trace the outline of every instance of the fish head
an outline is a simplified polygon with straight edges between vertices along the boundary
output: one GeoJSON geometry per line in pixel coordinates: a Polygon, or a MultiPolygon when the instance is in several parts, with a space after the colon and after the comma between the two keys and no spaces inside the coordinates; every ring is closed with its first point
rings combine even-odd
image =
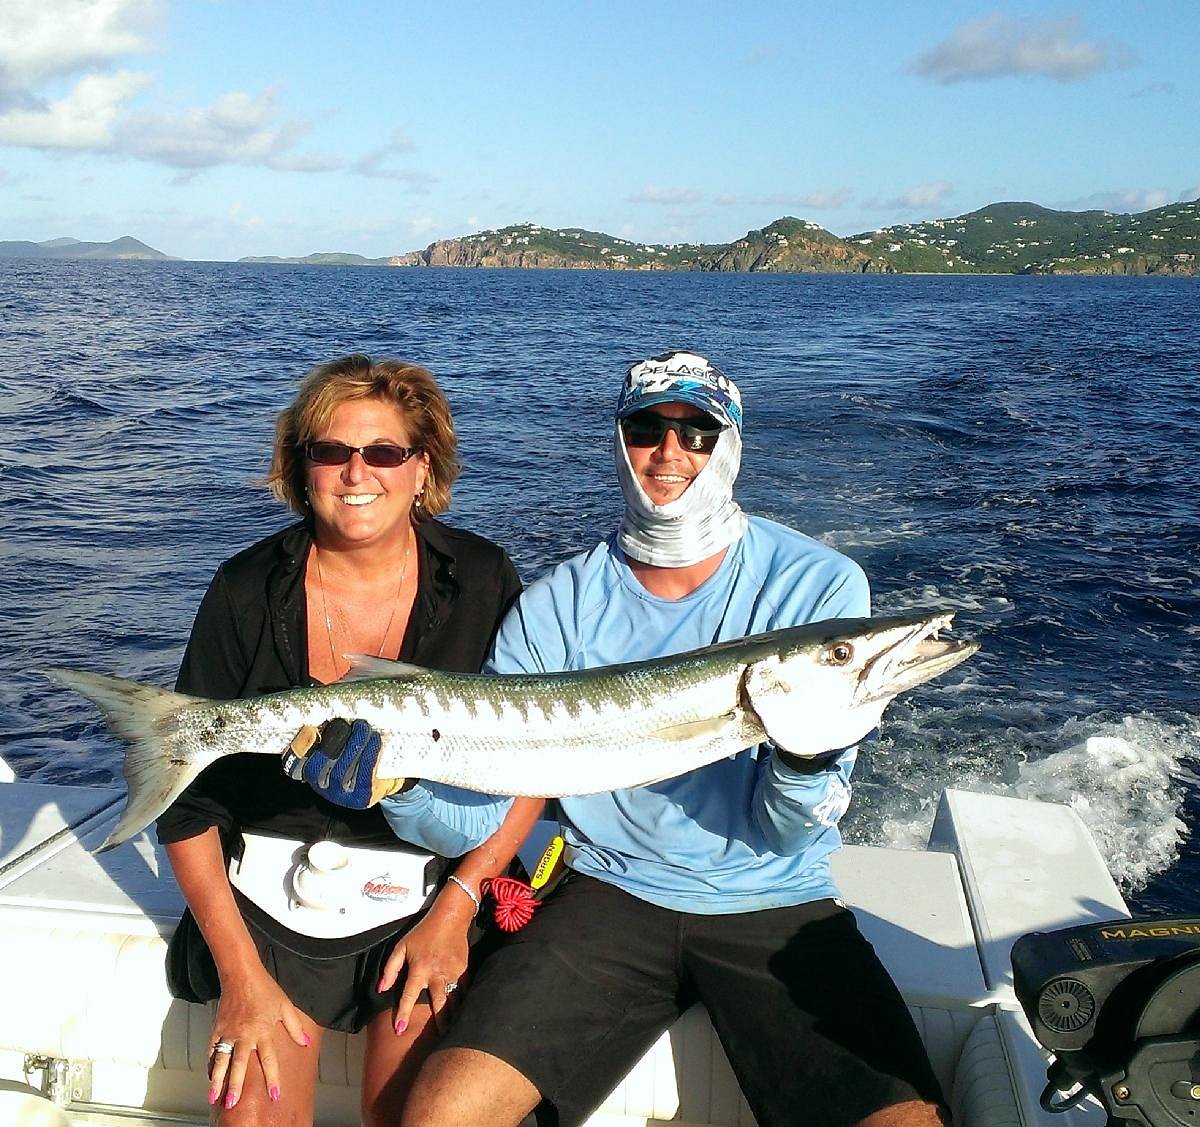
{"type": "Polygon", "coordinates": [[[860,619],[830,620],[776,635],[781,643],[776,650],[748,663],[742,682],[743,706],[756,715],[774,743],[796,754],[816,754],[854,744],[877,727],[884,709],[896,696],[955,667],[979,649],[976,641],[942,639],[940,633],[951,626],[954,612],[942,611],[928,614],[860,619]]]}

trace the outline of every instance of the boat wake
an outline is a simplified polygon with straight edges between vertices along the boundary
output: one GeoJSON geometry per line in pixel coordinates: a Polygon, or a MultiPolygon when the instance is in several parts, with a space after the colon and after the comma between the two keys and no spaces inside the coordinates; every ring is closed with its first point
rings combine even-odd
{"type": "Polygon", "coordinates": [[[1125,892],[1136,891],[1175,863],[1189,831],[1181,813],[1186,791],[1200,783],[1200,720],[1194,717],[1163,718],[1148,713],[1097,722],[1073,721],[1065,725],[1063,736],[1077,742],[1042,759],[1024,764],[1014,794],[1018,797],[1060,802],[1072,807],[1092,833],[1112,875],[1125,892]]]}
{"type": "Polygon", "coordinates": [[[1022,726],[965,735],[970,727],[955,709],[933,709],[945,713],[932,728],[928,708],[904,712],[897,706],[893,731],[865,749],[856,778],[856,801],[845,837],[851,842],[917,850],[925,847],[941,789],[952,787],[1065,804],[1075,811],[1091,832],[1113,878],[1125,895],[1138,891],[1177,862],[1189,831],[1182,812],[1188,794],[1200,786],[1200,720],[1184,713],[1116,716],[1104,713],[1069,720],[1055,730],[1032,731],[1022,726]]]}

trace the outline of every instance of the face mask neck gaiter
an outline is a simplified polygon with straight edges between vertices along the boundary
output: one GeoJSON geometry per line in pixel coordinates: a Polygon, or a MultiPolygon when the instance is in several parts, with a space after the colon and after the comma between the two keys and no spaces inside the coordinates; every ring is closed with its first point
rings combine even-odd
{"type": "Polygon", "coordinates": [[[630,559],[657,566],[681,567],[700,562],[724,549],[741,537],[747,525],[746,515],[733,499],[733,486],[740,469],[742,446],[740,432],[732,425],[723,430],[708,462],[681,497],[665,505],[656,505],[650,501],[636,479],[618,424],[615,430],[615,463],[626,506],[618,537],[619,546],[630,559]]]}

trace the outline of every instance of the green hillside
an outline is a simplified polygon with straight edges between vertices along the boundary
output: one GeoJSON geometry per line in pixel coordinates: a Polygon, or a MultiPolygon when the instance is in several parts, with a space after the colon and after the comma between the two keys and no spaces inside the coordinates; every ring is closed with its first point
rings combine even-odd
{"type": "Polygon", "coordinates": [[[86,242],[70,238],[59,238],[42,242],[22,241],[0,241],[0,257],[79,260],[144,261],[165,261],[170,257],[129,236],[125,236],[109,242],[86,242]]]}
{"type": "Polygon", "coordinates": [[[1048,209],[1032,203],[998,203],[955,218],[898,225],[850,237],[849,241],[898,272],[1093,273],[1195,273],[1200,259],[1200,201],[1175,204],[1137,214],[1117,214],[1104,211],[1065,212],[1048,209]]]}
{"type": "Polygon", "coordinates": [[[403,256],[403,264],[417,265],[511,266],[642,270],[669,269],[699,269],[698,261],[710,248],[691,244],[657,245],[639,243],[598,232],[577,228],[553,229],[529,222],[494,230],[487,230],[459,238],[439,241],[422,251],[403,256]]]}
{"type": "Polygon", "coordinates": [[[521,224],[438,242],[423,250],[394,260],[399,265],[580,268],[626,270],[763,271],[790,272],[837,272],[878,270],[877,261],[810,221],[785,217],[762,229],[752,231],[730,244],[644,244],[580,228],[552,229],[535,224],[521,224]]]}
{"type": "Polygon", "coordinates": [[[387,258],[368,258],[357,254],[344,252],[320,252],[301,257],[253,256],[239,258],[237,262],[256,264],[282,264],[360,266],[383,266],[391,264],[387,258]]]}
{"type": "MultiPolygon", "coordinates": [[[[787,216],[723,244],[661,244],[643,243],[581,228],[554,229],[527,222],[430,243],[425,249],[376,258],[341,252],[324,252],[298,257],[251,257],[237,260],[250,263],[353,266],[598,269],[602,270],[815,273],[940,273],[1200,275],[1200,201],[1189,201],[1130,215],[1098,210],[1074,212],[1049,209],[1030,202],[1001,202],[956,217],[890,226],[841,239],[811,220],[787,216]]],[[[108,243],[88,243],[68,238],[41,242],[0,242],[0,257],[25,258],[166,259],[163,254],[128,236],[108,243]]]]}

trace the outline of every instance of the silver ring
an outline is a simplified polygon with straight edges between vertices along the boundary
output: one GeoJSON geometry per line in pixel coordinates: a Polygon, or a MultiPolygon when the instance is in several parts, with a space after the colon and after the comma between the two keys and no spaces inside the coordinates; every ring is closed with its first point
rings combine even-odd
{"type": "Polygon", "coordinates": [[[454,992],[458,987],[458,982],[448,982],[445,986],[445,993],[448,995],[454,992]]]}
{"type": "Polygon", "coordinates": [[[215,1043],[212,1049],[212,1054],[232,1054],[234,1051],[234,1043],[222,1040],[215,1043]]]}

